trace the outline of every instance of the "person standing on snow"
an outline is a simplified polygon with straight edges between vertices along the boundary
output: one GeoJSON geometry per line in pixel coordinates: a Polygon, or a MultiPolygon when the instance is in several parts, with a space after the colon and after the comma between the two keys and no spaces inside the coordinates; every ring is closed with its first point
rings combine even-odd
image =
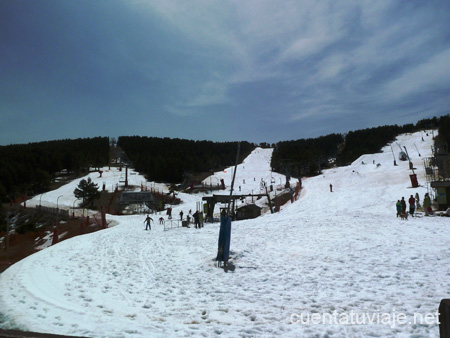
{"type": "Polygon", "coordinates": [[[426,193],[424,198],[423,205],[424,211],[426,216],[428,216],[431,211],[431,200],[428,193],[426,193]]]}
{"type": "Polygon", "coordinates": [[[149,230],[147,229],[151,230],[151,221],[153,221],[153,220],[148,214],[144,222],[146,225],[146,226],[145,230],[149,230]]]}
{"type": "Polygon", "coordinates": [[[398,200],[396,204],[397,216],[398,218],[401,214],[402,210],[402,206],[400,200],[398,200]]]}
{"type": "Polygon", "coordinates": [[[408,201],[409,203],[409,213],[414,217],[415,208],[415,204],[416,200],[413,196],[414,195],[411,195],[408,201]]]}
{"type": "Polygon", "coordinates": [[[180,211],[179,216],[180,214],[180,219],[182,222],[183,218],[183,211],[180,211]]]}
{"type": "Polygon", "coordinates": [[[197,210],[193,215],[195,226],[196,229],[200,228],[199,216],[199,212],[197,210]]]}
{"type": "Polygon", "coordinates": [[[406,214],[406,202],[403,196],[401,200],[402,212],[404,214],[406,214]]]}

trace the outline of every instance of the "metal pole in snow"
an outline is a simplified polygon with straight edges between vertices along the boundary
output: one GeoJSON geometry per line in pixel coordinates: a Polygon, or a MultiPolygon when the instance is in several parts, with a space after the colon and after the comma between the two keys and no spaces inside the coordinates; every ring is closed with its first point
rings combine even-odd
{"type": "Polygon", "coordinates": [[[407,151],[406,146],[404,146],[405,151],[409,162],[410,164],[411,169],[413,173],[414,174],[415,174],[413,166],[411,160],[407,151]]]}
{"type": "Polygon", "coordinates": [[[238,142],[238,147],[237,154],[236,158],[234,171],[233,174],[232,182],[230,192],[230,199],[229,199],[227,211],[230,216],[230,207],[233,191],[234,184],[236,172],[237,170],[238,161],[240,150],[240,142],[238,142]]]}
{"type": "Polygon", "coordinates": [[[390,145],[392,153],[394,160],[394,166],[398,165],[396,163],[396,161],[395,156],[393,150],[392,145],[390,145]]]}
{"type": "Polygon", "coordinates": [[[420,158],[421,156],[421,155],[416,145],[415,144],[414,142],[414,147],[415,147],[419,155],[420,158]]]}

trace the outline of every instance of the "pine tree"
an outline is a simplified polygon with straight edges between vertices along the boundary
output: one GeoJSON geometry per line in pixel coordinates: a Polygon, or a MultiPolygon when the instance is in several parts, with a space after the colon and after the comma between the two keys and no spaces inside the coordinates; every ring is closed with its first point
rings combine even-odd
{"type": "Polygon", "coordinates": [[[77,187],[74,191],[74,195],[79,199],[82,199],[82,202],[81,206],[86,206],[90,205],[92,206],[94,200],[99,198],[100,197],[100,193],[98,190],[98,185],[93,182],[92,182],[91,178],[86,179],[88,180],[82,179],[77,187]]]}

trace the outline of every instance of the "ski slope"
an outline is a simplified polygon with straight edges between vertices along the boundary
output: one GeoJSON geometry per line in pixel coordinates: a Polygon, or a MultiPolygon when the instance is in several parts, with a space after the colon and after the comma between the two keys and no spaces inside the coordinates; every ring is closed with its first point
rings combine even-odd
{"type": "MultiPolygon", "coordinates": [[[[436,320],[425,323],[418,321],[420,315],[435,315],[441,299],[448,298],[450,279],[449,218],[437,217],[410,218],[406,221],[396,218],[395,202],[403,196],[407,199],[418,191],[422,201],[426,188],[422,158],[431,155],[432,137],[416,133],[397,137],[397,143],[407,147],[421,187],[411,188],[409,164],[398,160],[395,167],[390,146],[385,147],[381,153],[362,156],[351,165],[323,171],[323,175],[304,180],[300,200],[285,205],[280,212],[232,224],[231,249],[236,271],[228,273],[215,267],[219,224],[206,224],[204,229],[180,228],[164,231],[162,225],[154,224],[151,231],[144,231],[144,216],[108,216],[115,226],[101,231],[69,239],[30,256],[7,269],[0,277],[0,309],[4,319],[3,327],[79,336],[103,337],[434,337],[440,335],[436,320]],[[312,321],[314,315],[333,317],[340,321],[312,321]],[[358,314],[361,322],[351,322],[358,314]],[[414,143],[422,156],[415,151],[414,143]]],[[[236,180],[241,186],[241,194],[259,189],[261,180],[272,180],[269,165],[271,150],[257,148],[238,168],[236,180]]],[[[203,195],[179,195],[184,202],[172,212],[193,210],[203,195]]],[[[213,174],[218,179],[223,178],[228,188],[232,177],[229,170],[213,174]]],[[[57,191],[46,193],[41,199],[48,204],[63,193],[57,191]]],[[[61,197],[59,203],[69,208],[74,202],[69,198],[72,187],[67,187],[67,200],[61,197]]],[[[273,174],[276,182],[284,180],[283,176],[273,174]]]]}

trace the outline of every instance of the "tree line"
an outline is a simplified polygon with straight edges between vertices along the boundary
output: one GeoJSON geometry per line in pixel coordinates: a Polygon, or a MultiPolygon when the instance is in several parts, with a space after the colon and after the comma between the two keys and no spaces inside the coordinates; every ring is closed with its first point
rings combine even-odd
{"type": "Polygon", "coordinates": [[[437,147],[439,147],[440,151],[445,152],[449,152],[450,150],[450,115],[445,115],[447,116],[442,116],[439,120],[438,135],[436,138],[435,143],[437,147]]]}
{"type": "Polygon", "coordinates": [[[436,129],[441,130],[449,116],[434,117],[429,119],[419,120],[416,124],[406,124],[402,126],[394,125],[383,126],[349,132],[346,136],[342,151],[340,151],[336,159],[336,165],[345,165],[349,164],[364,154],[369,154],[379,152],[387,144],[395,140],[396,136],[400,134],[416,132],[427,129],[436,129]]]}
{"type": "Polygon", "coordinates": [[[279,142],[276,145],[273,152],[271,162],[271,166],[274,171],[296,177],[309,176],[315,175],[320,169],[328,167],[328,160],[337,156],[339,145],[343,143],[344,139],[343,135],[339,134],[330,134],[330,135],[313,138],[279,142]]]}
{"type": "MultiPolygon", "coordinates": [[[[192,141],[194,140],[133,136],[122,136],[118,138],[118,146],[124,151],[136,170],[144,174],[146,178],[153,181],[171,183],[178,183],[183,181],[186,173],[194,173],[205,172],[226,166],[230,166],[235,164],[237,149],[237,142],[192,141]]],[[[257,145],[244,141],[240,141],[240,161],[248,155],[257,145]]]]}
{"type": "MultiPolygon", "coordinates": [[[[272,169],[283,174],[288,173],[296,177],[314,175],[333,164],[344,165],[351,163],[363,154],[379,152],[383,146],[394,140],[397,135],[427,129],[438,129],[437,145],[446,152],[450,149],[450,115],[421,120],[415,124],[384,126],[353,131],[343,134],[332,134],[315,138],[279,142],[275,144],[271,163],[272,169]]],[[[50,141],[17,145],[0,146],[0,200],[6,203],[13,194],[37,194],[47,190],[53,177],[64,169],[77,174],[91,167],[100,167],[108,164],[110,154],[109,139],[104,137],[50,141]]],[[[146,175],[149,180],[171,183],[183,182],[184,174],[211,171],[222,167],[234,165],[237,148],[237,142],[219,142],[164,138],[132,136],[120,136],[117,143],[125,152],[133,163],[136,170],[146,175]]],[[[240,161],[257,146],[243,140],[240,144],[240,161]]],[[[267,147],[271,145],[262,142],[262,145],[267,147]]]]}
{"type": "Polygon", "coordinates": [[[450,149],[450,116],[446,115],[438,118],[436,117],[421,120],[415,124],[406,124],[402,126],[394,125],[389,125],[353,131],[351,131],[346,134],[332,134],[312,139],[303,139],[288,141],[278,142],[275,147],[273,152],[271,165],[274,170],[283,174],[288,173],[295,177],[310,176],[318,174],[321,169],[336,165],[340,166],[350,164],[359,157],[364,154],[377,153],[387,144],[393,141],[397,135],[404,133],[411,133],[426,129],[438,129],[439,136],[435,139],[447,150],[450,149]]]}
{"type": "Polygon", "coordinates": [[[30,195],[40,193],[47,191],[53,177],[64,169],[69,172],[78,173],[85,171],[91,167],[100,167],[109,163],[109,137],[97,137],[95,138],[90,138],[70,140],[70,139],[50,141],[15,145],[0,146],[0,197],[3,202],[7,201],[15,194],[26,194],[30,195]]]}

